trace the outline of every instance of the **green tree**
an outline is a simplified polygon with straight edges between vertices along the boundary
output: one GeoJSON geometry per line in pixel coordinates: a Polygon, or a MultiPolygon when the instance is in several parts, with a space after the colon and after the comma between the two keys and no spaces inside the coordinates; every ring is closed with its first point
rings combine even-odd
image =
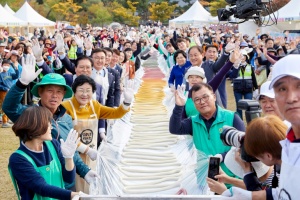
{"type": "Polygon", "coordinates": [[[88,12],[90,16],[89,21],[89,23],[96,24],[98,24],[102,26],[107,23],[112,22],[112,15],[107,8],[107,7],[104,6],[103,2],[99,2],[98,4],[91,6],[88,8],[88,12]]]}
{"type": "Polygon", "coordinates": [[[178,6],[176,5],[170,5],[166,2],[161,2],[163,3],[151,3],[149,8],[150,14],[151,12],[150,19],[151,19],[155,21],[161,20],[159,21],[164,22],[169,19],[170,19],[171,15],[174,11],[174,9],[178,6]]]}

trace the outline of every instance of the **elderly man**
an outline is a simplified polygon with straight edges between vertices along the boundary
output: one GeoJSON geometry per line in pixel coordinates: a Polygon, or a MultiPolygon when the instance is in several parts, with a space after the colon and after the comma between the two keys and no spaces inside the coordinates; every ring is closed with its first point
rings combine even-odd
{"type": "Polygon", "coordinates": [[[283,117],[284,118],[291,123],[291,128],[288,130],[286,139],[280,142],[282,149],[281,161],[282,161],[280,174],[279,187],[275,189],[252,192],[233,187],[231,190],[227,190],[221,195],[230,197],[231,200],[240,199],[246,200],[259,199],[275,200],[292,199],[298,199],[300,195],[299,186],[299,177],[296,175],[300,173],[300,132],[300,94],[299,90],[300,82],[300,68],[297,66],[300,61],[300,54],[296,55],[289,55],[276,62],[272,71],[272,79],[269,88],[273,88],[275,93],[275,100],[278,106],[280,112],[283,117]]]}
{"type": "MultiPolygon", "coordinates": [[[[193,140],[196,148],[201,151],[209,155],[223,154],[230,150],[230,147],[223,144],[220,138],[220,134],[222,133],[222,129],[224,125],[232,126],[241,131],[245,131],[245,127],[243,122],[238,115],[231,111],[222,108],[216,105],[216,96],[213,91],[210,85],[203,83],[194,85],[191,89],[192,93],[192,99],[194,102],[196,108],[199,112],[199,114],[195,116],[182,120],[181,119],[183,110],[186,100],[184,96],[184,88],[180,87],[175,94],[175,100],[176,104],[172,115],[170,119],[169,128],[170,133],[175,134],[189,134],[193,136],[193,140]]],[[[221,167],[228,175],[233,176],[233,175],[226,167],[222,162],[221,167]]],[[[222,155],[223,159],[224,155],[222,155]]]]}
{"type": "MultiPolygon", "coordinates": [[[[58,74],[50,73],[43,77],[42,81],[38,83],[33,87],[31,91],[35,96],[40,97],[39,106],[45,107],[49,109],[53,115],[52,125],[52,129],[51,133],[53,138],[66,140],[67,136],[69,132],[73,127],[72,122],[72,118],[67,114],[65,109],[60,105],[63,99],[72,97],[73,93],[71,88],[67,85],[64,78],[58,74]]],[[[29,55],[23,66],[24,67],[22,72],[21,77],[17,82],[9,91],[3,103],[2,109],[13,122],[17,120],[21,114],[27,107],[20,103],[23,95],[25,92],[27,85],[34,80],[35,80],[42,70],[41,68],[35,73],[35,58],[29,55]]],[[[98,175],[94,171],[90,170],[88,166],[83,162],[78,153],[76,153],[74,157],[74,161],[76,168],[76,172],[90,184],[98,175]]],[[[74,189],[74,183],[72,184],[67,184],[64,186],[68,189],[74,189]]]]}

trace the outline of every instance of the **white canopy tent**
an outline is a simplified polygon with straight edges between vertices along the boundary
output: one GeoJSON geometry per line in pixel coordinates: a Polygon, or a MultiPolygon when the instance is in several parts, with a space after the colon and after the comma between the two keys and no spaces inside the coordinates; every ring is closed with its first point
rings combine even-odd
{"type": "MultiPolygon", "coordinates": [[[[281,32],[285,30],[300,30],[300,1],[298,0],[291,0],[291,1],[279,10],[278,9],[278,13],[276,12],[274,13],[277,18],[277,14],[278,16],[278,21],[277,25],[274,25],[265,27],[261,27],[261,31],[262,33],[273,32],[281,32]]],[[[250,35],[255,35],[255,31],[258,27],[253,21],[249,21],[239,25],[239,28],[240,32],[249,34],[250,35]]]]}
{"type": "Polygon", "coordinates": [[[5,27],[20,27],[28,25],[26,23],[26,22],[18,18],[11,14],[5,9],[4,9],[1,4],[0,7],[0,26],[5,27]]]}
{"type": "Polygon", "coordinates": [[[169,21],[169,26],[172,27],[181,27],[191,25],[196,27],[200,27],[200,26],[209,24],[212,19],[212,17],[210,13],[206,10],[203,7],[199,2],[198,0],[187,10],[187,11],[178,17],[169,21]]]}
{"type": "Polygon", "coordinates": [[[56,23],[49,20],[42,16],[38,13],[29,5],[27,1],[25,1],[25,2],[21,8],[16,12],[14,16],[27,22],[28,26],[37,27],[44,27],[55,26],[56,23]]]}
{"type": "Polygon", "coordinates": [[[10,14],[14,15],[16,13],[8,6],[7,2],[4,7],[4,9],[6,9],[10,14]]]}

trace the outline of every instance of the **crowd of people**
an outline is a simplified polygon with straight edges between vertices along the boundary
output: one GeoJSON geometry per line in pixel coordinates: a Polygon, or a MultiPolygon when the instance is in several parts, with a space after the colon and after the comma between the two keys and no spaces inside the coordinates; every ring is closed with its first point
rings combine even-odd
{"type": "Polygon", "coordinates": [[[216,181],[208,178],[207,183],[212,191],[232,199],[264,199],[297,198],[296,182],[298,177],[291,174],[298,172],[297,145],[299,138],[298,123],[298,89],[300,81],[300,72],[295,65],[300,61],[300,55],[288,55],[299,54],[299,39],[289,40],[287,31],[285,38],[274,38],[257,30],[256,35],[250,36],[234,30],[224,30],[205,27],[168,28],[160,25],[156,27],[144,26],[137,28],[124,27],[119,29],[90,27],[73,31],[58,30],[53,33],[39,30],[26,37],[19,34],[10,34],[4,30],[0,30],[0,59],[2,64],[0,70],[0,99],[2,110],[2,128],[11,127],[20,141],[20,148],[9,158],[9,170],[18,195],[23,199],[32,199],[40,197],[47,197],[61,199],[71,199],[82,191],[89,194],[89,184],[101,177],[95,172],[98,148],[106,139],[106,129],[114,124],[114,120],[122,117],[127,113],[134,98],[134,82],[135,74],[141,67],[143,61],[148,59],[157,50],[159,67],[165,72],[168,85],[175,96],[175,106],[170,119],[169,131],[173,134],[191,134],[196,148],[208,155],[219,157],[221,161],[221,169],[216,181]],[[253,120],[247,128],[244,123],[242,110],[231,111],[227,109],[226,79],[231,80],[236,106],[241,99],[256,99],[261,106],[264,117],[253,120]],[[260,175],[255,163],[246,162],[240,158],[241,151],[225,145],[219,137],[225,125],[233,127],[240,131],[245,132],[244,147],[247,153],[262,162],[266,170],[260,175]],[[232,151],[236,158],[227,162],[236,162],[243,171],[242,175],[226,164],[232,151]]]}

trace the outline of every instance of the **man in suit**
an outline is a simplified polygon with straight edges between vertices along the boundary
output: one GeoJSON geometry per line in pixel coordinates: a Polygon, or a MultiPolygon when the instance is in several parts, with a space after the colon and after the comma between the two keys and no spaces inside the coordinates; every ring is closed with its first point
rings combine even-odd
{"type": "Polygon", "coordinates": [[[119,61],[120,51],[116,49],[112,49],[112,57],[110,62],[109,67],[114,69],[118,71],[121,78],[122,73],[122,69],[118,64],[119,61]]]}

